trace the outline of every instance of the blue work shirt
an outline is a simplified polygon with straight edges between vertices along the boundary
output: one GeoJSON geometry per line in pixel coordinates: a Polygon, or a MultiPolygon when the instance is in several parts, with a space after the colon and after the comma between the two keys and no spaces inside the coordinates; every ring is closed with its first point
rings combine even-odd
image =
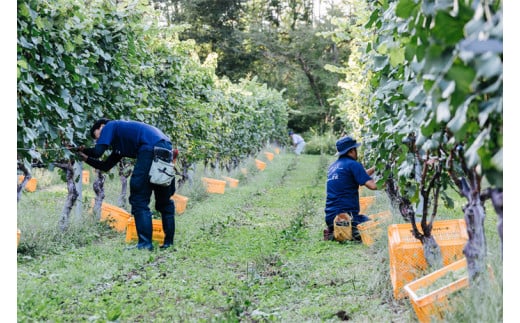
{"type": "Polygon", "coordinates": [[[113,150],[123,157],[136,158],[139,151],[142,150],[153,150],[153,148],[158,142],[162,140],[170,142],[170,139],[160,130],[153,126],[137,121],[113,120],[105,124],[97,141],[96,140],[96,145],[105,145],[110,146],[113,150]]]}
{"type": "Polygon", "coordinates": [[[137,121],[111,120],[103,126],[99,137],[94,148],[86,148],[82,151],[88,156],[86,163],[95,168],[104,171],[108,171],[120,161],[124,157],[133,158],[137,158],[139,152],[144,151],[153,151],[154,146],[159,145],[164,148],[171,149],[171,141],[164,133],[154,126],[137,121]],[[102,161],[97,159],[109,148],[113,151],[106,160],[102,161]]]}
{"type": "Polygon", "coordinates": [[[327,192],[325,212],[325,218],[327,223],[332,222],[336,215],[342,213],[348,213],[352,215],[358,215],[360,210],[359,201],[359,186],[365,184],[371,177],[367,173],[362,164],[350,157],[344,155],[339,157],[335,162],[330,165],[328,170],[326,190],[327,192]]]}

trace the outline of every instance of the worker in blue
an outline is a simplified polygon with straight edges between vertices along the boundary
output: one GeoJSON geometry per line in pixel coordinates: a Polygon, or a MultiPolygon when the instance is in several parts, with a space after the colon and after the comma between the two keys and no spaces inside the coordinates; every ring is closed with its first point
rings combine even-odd
{"type": "Polygon", "coordinates": [[[93,148],[87,148],[81,147],[78,152],[83,161],[93,167],[102,171],[108,171],[113,167],[124,157],[135,159],[135,165],[130,180],[130,189],[129,202],[131,206],[131,213],[135,221],[138,238],[137,249],[154,250],[152,239],[152,213],[149,206],[153,191],[155,199],[155,209],[161,213],[163,228],[165,235],[164,241],[160,248],[165,249],[172,247],[175,233],[175,210],[174,201],[170,198],[175,192],[175,182],[174,178],[167,186],[150,183],[149,173],[154,158],[160,158],[168,162],[172,162],[173,155],[172,150],[172,143],[169,137],[156,127],[139,121],[113,120],[102,118],[94,123],[90,130],[90,135],[97,142],[93,148]],[[104,160],[98,160],[108,148],[112,153],[104,160]]]}
{"type": "Polygon", "coordinates": [[[327,175],[326,192],[325,220],[327,227],[324,232],[324,240],[334,240],[334,218],[338,215],[344,213],[348,214],[352,221],[352,235],[353,239],[359,241],[361,240],[357,226],[360,223],[370,220],[366,215],[359,214],[360,210],[359,199],[359,188],[363,185],[372,190],[376,190],[377,186],[375,180],[371,177],[375,170],[374,166],[366,171],[361,163],[357,161],[358,157],[357,149],[361,144],[350,136],[345,136],[336,141],[336,146],[338,159],[329,166],[327,175]]]}

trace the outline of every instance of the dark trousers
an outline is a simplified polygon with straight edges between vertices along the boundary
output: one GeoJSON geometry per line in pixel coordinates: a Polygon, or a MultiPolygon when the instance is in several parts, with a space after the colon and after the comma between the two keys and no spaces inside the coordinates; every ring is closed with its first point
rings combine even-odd
{"type": "MultiPolygon", "coordinates": [[[[161,213],[163,228],[165,235],[164,244],[173,244],[175,229],[175,210],[174,201],[170,198],[175,192],[175,180],[171,185],[167,187],[151,184],[149,181],[149,172],[153,158],[153,151],[141,151],[138,154],[130,181],[130,191],[129,202],[131,205],[131,212],[134,217],[138,236],[138,242],[137,247],[141,249],[153,249],[152,238],[152,213],[149,206],[152,192],[154,193],[155,203],[155,209],[161,213]]],[[[157,145],[171,150],[171,144],[165,142],[157,145]]]]}

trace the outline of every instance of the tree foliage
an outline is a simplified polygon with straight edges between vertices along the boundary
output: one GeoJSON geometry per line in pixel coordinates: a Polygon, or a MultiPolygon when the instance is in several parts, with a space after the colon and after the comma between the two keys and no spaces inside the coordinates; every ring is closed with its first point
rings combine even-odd
{"type": "MultiPolygon", "coordinates": [[[[373,4],[373,12],[366,26],[376,30],[376,37],[368,49],[373,63],[369,68],[375,73],[371,79],[374,114],[367,125],[370,130],[369,146],[373,149],[371,159],[383,173],[384,181],[396,179],[401,193],[405,199],[418,206],[416,211],[423,216],[421,224],[425,232],[431,227],[440,200],[451,203],[444,193],[448,186],[454,186],[469,201],[464,210],[470,239],[464,251],[468,261],[470,276],[474,279],[482,270],[486,247],[483,225],[485,214],[483,204],[488,195],[482,192],[484,184],[494,193],[502,191],[503,104],[502,93],[502,1],[496,1],[425,1],[402,0],[398,1],[380,1],[373,4]],[[430,215],[430,223],[425,219],[430,215]]],[[[498,210],[502,205],[494,205],[498,210]]]]}
{"type": "Polygon", "coordinates": [[[241,160],[256,153],[269,142],[285,143],[287,130],[287,104],[280,91],[274,90],[252,78],[244,78],[235,83],[217,76],[215,54],[210,54],[202,63],[197,54],[195,41],[181,41],[177,35],[182,28],[178,26],[161,26],[157,13],[144,1],[120,1],[116,4],[105,1],[91,1],[61,0],[52,2],[31,0],[18,3],[18,39],[17,146],[20,169],[30,170],[32,165],[67,169],[67,179],[73,179],[69,172],[76,161],[66,145],[90,145],[89,128],[98,117],[140,120],[156,126],[172,138],[173,144],[181,153],[178,159],[183,175],[193,163],[202,161],[210,163],[214,167],[237,167],[241,160]]]}
{"type": "Polygon", "coordinates": [[[329,17],[342,15],[342,12],[333,7],[327,15],[318,16],[314,13],[316,1],[302,0],[273,1],[269,0],[253,1],[217,1],[199,0],[195,1],[175,0],[154,0],[154,5],[162,10],[164,19],[171,25],[188,25],[179,35],[182,40],[194,39],[197,43],[197,51],[201,57],[205,57],[210,53],[214,52],[218,54],[218,64],[215,72],[220,77],[225,76],[235,82],[250,75],[256,75],[259,81],[283,92],[289,106],[289,127],[300,132],[308,131],[312,127],[325,130],[324,123],[328,127],[336,112],[336,107],[329,103],[329,98],[336,96],[338,92],[337,84],[339,77],[325,70],[325,64],[338,64],[349,56],[348,42],[336,42],[322,34],[332,31],[333,27],[329,17]]]}

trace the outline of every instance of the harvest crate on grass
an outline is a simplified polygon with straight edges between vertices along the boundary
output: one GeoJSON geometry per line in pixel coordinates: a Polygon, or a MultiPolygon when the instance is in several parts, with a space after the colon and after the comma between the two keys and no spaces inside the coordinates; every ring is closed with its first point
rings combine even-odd
{"type": "Polygon", "coordinates": [[[388,211],[383,211],[378,213],[372,214],[368,216],[371,220],[357,225],[357,228],[360,234],[363,244],[370,245],[383,234],[383,230],[382,226],[387,223],[390,223],[392,216],[392,212],[388,211]]]}
{"type": "Polygon", "coordinates": [[[376,197],[374,196],[365,196],[359,198],[360,210],[359,214],[366,214],[366,212],[371,205],[375,202],[376,197]]]}
{"type": "MultiPolygon", "coordinates": [[[[35,178],[31,178],[31,180],[30,178],[26,184],[25,189],[25,190],[29,192],[33,192],[36,191],[37,185],[37,179],[35,178]]],[[[19,184],[24,180],[24,176],[23,175],[19,175],[18,178],[18,184],[19,184]]]]}
{"type": "Polygon", "coordinates": [[[21,230],[19,229],[17,229],[17,246],[19,245],[21,234],[21,230]]]}
{"type": "Polygon", "coordinates": [[[383,211],[376,213],[368,215],[369,218],[374,221],[379,222],[390,222],[392,219],[392,215],[391,211],[387,210],[385,211],[383,211]]]}
{"type": "MultiPolygon", "coordinates": [[[[162,220],[158,219],[152,219],[152,240],[157,242],[161,244],[164,242],[164,236],[165,236],[162,225],[162,220]]],[[[128,222],[126,232],[126,236],[125,241],[128,243],[134,241],[138,241],[138,237],[134,219],[132,216],[128,222]]]]}
{"type": "Polygon", "coordinates": [[[271,161],[274,159],[274,154],[270,152],[264,152],[265,155],[268,160],[271,161]]]}
{"type": "Polygon", "coordinates": [[[225,192],[226,181],[203,177],[202,180],[203,181],[206,188],[206,192],[211,193],[222,194],[226,193],[225,192]]]}
{"type": "Polygon", "coordinates": [[[100,221],[105,221],[115,230],[119,232],[123,232],[126,228],[128,222],[131,217],[130,213],[123,209],[119,207],[103,202],[101,208],[101,214],[100,221]]]}
{"type": "Polygon", "coordinates": [[[185,210],[187,206],[188,198],[179,194],[175,193],[176,194],[172,195],[171,199],[174,200],[176,214],[182,214],[185,210]]]}
{"type": "Polygon", "coordinates": [[[256,158],[255,162],[257,169],[260,169],[258,170],[263,171],[265,169],[266,165],[266,163],[257,159],[256,158]]]}
{"type": "Polygon", "coordinates": [[[450,310],[449,303],[449,299],[456,292],[468,286],[469,282],[466,258],[463,258],[405,285],[404,288],[408,295],[413,308],[418,318],[419,322],[430,322],[433,317],[437,320],[442,320],[444,315],[450,310]]]}
{"type": "Polygon", "coordinates": [[[226,181],[230,188],[234,188],[238,187],[239,181],[238,179],[230,178],[232,177],[222,176],[222,178],[226,181]]]}
{"type": "Polygon", "coordinates": [[[276,154],[280,154],[280,148],[274,148],[274,150],[276,154]]]}
{"type": "MultiPolygon", "coordinates": [[[[418,278],[428,267],[423,250],[423,246],[420,241],[413,236],[411,223],[405,223],[403,224],[392,224],[388,226],[388,246],[389,252],[390,274],[395,299],[400,299],[406,296],[403,286],[418,278]]],[[[443,260],[445,266],[463,258],[463,249],[468,239],[466,228],[466,224],[464,219],[454,219],[452,220],[440,220],[434,221],[432,234],[440,248],[443,260]]],[[[417,227],[421,232],[420,222],[417,222],[417,227]]]]}
{"type": "Polygon", "coordinates": [[[82,173],[82,183],[85,184],[89,184],[90,180],[90,172],[87,170],[83,170],[82,173]]]}

